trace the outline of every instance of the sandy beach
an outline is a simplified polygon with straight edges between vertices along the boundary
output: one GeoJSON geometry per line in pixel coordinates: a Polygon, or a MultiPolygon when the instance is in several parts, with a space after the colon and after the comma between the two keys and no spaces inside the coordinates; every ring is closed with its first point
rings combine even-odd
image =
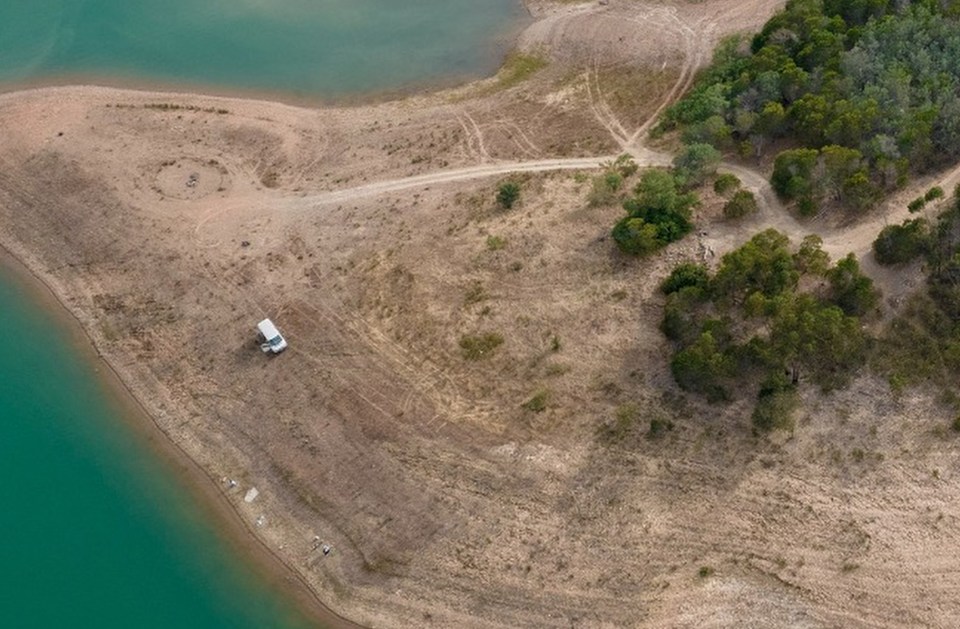
{"type": "MultiPolygon", "coordinates": [[[[222,529],[330,627],[834,627],[954,626],[960,619],[955,561],[943,550],[960,542],[957,450],[933,429],[945,420],[936,402],[916,393],[896,398],[873,379],[819,401],[788,440],[758,444],[741,407],[709,407],[676,394],[665,359],[657,284],[675,262],[722,253],[768,221],[789,230],[816,229],[770,211],[735,230],[718,224],[720,202],[708,196],[695,217],[703,232],[640,264],[615,255],[608,234],[622,209],[587,202],[597,164],[627,150],[643,165],[669,164],[669,139],[652,146],[646,135],[661,108],[689,86],[721,36],[761,26],[782,1],[611,2],[607,3],[527,2],[535,22],[519,36],[518,50],[542,59],[542,67],[514,82],[509,64],[495,77],[455,88],[363,104],[311,108],[254,99],[64,84],[0,94],[0,246],[22,265],[69,316],[144,435],[193,483],[222,529]],[[668,417],[676,428],[662,441],[636,431],[611,442],[610,428],[626,408],[648,419],[668,417]],[[258,351],[254,325],[272,317],[291,344],[273,359],[258,351]],[[495,333],[503,344],[485,360],[465,360],[461,341],[495,333]],[[498,183],[509,176],[521,185],[520,206],[506,213],[493,202],[498,183]],[[869,453],[865,463],[850,458],[853,448],[869,453]]],[[[833,248],[869,246],[870,233],[834,232],[833,248]]],[[[765,187],[763,174],[741,166],[747,185],[765,187]]]]}

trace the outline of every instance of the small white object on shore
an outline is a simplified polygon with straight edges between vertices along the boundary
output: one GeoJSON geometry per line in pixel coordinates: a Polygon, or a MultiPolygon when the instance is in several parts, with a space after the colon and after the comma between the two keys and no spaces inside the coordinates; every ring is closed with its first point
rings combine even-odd
{"type": "Polygon", "coordinates": [[[253,487],[247,491],[244,497],[244,501],[247,503],[252,503],[256,499],[260,492],[254,487],[253,487]]]}

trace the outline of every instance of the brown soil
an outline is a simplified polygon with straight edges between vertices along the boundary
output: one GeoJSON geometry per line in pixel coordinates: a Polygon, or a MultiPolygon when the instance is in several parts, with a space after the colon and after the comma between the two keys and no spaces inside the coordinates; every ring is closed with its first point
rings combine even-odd
{"type": "MultiPolygon", "coordinates": [[[[721,34],[761,24],[781,1],[613,2],[606,4],[538,4],[520,46],[550,58],[547,68],[517,86],[499,89],[496,78],[448,92],[363,107],[310,110],[264,102],[84,87],[32,90],[0,97],[0,119],[7,134],[0,154],[0,243],[45,279],[167,436],[199,463],[254,533],[307,581],[332,610],[368,626],[565,627],[849,627],[956,626],[959,620],[957,561],[949,551],[958,540],[957,448],[945,433],[946,411],[920,394],[895,398],[873,379],[825,399],[810,390],[795,433],[754,440],[745,403],[713,408],[677,393],[666,366],[656,284],[679,259],[714,259],[768,224],[796,236],[819,230],[832,254],[866,253],[878,226],[903,214],[895,204],[857,228],[792,220],[770,193],[761,173],[729,165],[765,201],[757,218],[735,226],[717,221],[719,200],[700,208],[701,233],[642,263],[617,256],[607,234],[621,209],[587,204],[592,165],[628,150],[643,164],[666,164],[670,157],[644,148],[645,132],[661,106],[686,88],[721,34]],[[268,315],[291,342],[288,351],[273,359],[258,351],[253,326],[268,315]],[[522,183],[520,206],[505,212],[493,203],[496,184],[509,175],[522,183]],[[474,361],[464,358],[462,339],[497,334],[503,343],[474,361]],[[629,89],[645,80],[657,94],[629,102],[629,89]],[[674,428],[651,436],[652,419],[674,428]],[[261,493],[251,504],[242,499],[252,486],[261,493]]],[[[896,275],[883,286],[897,291],[896,275]]]]}

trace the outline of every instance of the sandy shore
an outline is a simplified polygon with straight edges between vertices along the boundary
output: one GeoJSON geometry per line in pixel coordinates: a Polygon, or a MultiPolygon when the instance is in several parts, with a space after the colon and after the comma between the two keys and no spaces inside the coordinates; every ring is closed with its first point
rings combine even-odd
{"type": "MultiPolygon", "coordinates": [[[[755,443],[741,407],[707,408],[676,396],[665,363],[656,282],[673,262],[703,254],[691,238],[640,267],[613,254],[607,234],[621,209],[588,204],[590,170],[520,173],[524,199],[515,212],[499,212],[492,201],[497,183],[520,163],[580,167],[629,147],[655,164],[659,158],[639,142],[659,109],[690,83],[722,34],[759,25],[781,2],[530,3],[536,21],[520,36],[520,46],[547,57],[547,67],[518,85],[496,77],[455,89],[355,107],[306,108],[248,99],[66,85],[0,95],[0,123],[8,131],[0,155],[0,243],[49,288],[139,404],[178,468],[187,470],[225,528],[293,585],[360,625],[464,627],[954,626],[960,585],[941,549],[957,544],[960,496],[949,481],[960,468],[955,449],[934,433],[944,410],[920,395],[894,400],[874,381],[816,404],[796,435],[781,443],[755,443]],[[274,318],[292,343],[289,351],[271,361],[257,350],[252,328],[264,315],[274,318]],[[487,361],[464,360],[459,341],[483,333],[498,333],[504,342],[487,361]],[[661,442],[635,427],[611,441],[613,419],[628,416],[639,426],[666,416],[676,428],[661,442]],[[317,552],[316,538],[332,543],[331,556],[317,552]]],[[[708,197],[696,220],[714,231],[718,204],[708,197]]]]}

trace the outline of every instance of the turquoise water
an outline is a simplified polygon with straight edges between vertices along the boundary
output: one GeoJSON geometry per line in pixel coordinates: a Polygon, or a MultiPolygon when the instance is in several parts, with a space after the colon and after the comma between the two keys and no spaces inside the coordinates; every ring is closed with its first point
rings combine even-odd
{"type": "MultiPolygon", "coordinates": [[[[0,627],[15,629],[298,629],[309,626],[283,594],[270,588],[213,530],[210,519],[165,463],[152,456],[142,437],[130,431],[67,335],[8,278],[0,274],[0,328],[6,331],[0,366],[0,627]]],[[[518,0],[7,0],[0,3],[0,83],[99,78],[147,83],[188,83],[326,97],[409,88],[489,73],[500,63],[503,40],[521,12],[518,0]]]]}
{"type": "Polygon", "coordinates": [[[71,77],[109,77],[279,91],[306,95],[339,96],[362,92],[400,89],[489,73],[501,62],[504,40],[522,12],[519,0],[6,0],[0,3],[0,82],[71,77]]]}
{"type": "Polygon", "coordinates": [[[7,342],[0,352],[0,564],[0,627],[15,629],[302,629],[310,625],[295,613],[289,601],[263,584],[248,565],[240,561],[213,531],[206,515],[160,462],[145,454],[145,443],[122,422],[86,363],[81,361],[70,338],[5,278],[0,278],[0,329],[7,330],[7,342]]]}
{"type": "MultiPolygon", "coordinates": [[[[7,340],[0,354],[0,627],[16,629],[161,629],[294,629],[310,626],[283,593],[275,590],[214,531],[209,515],[138,433],[132,432],[69,336],[23,293],[22,287],[0,273],[0,326],[7,340]]],[[[0,87],[24,81],[105,79],[146,83],[186,83],[332,97],[429,85],[489,73],[500,63],[504,42],[521,11],[517,0],[37,0],[0,1],[0,87]]]]}

